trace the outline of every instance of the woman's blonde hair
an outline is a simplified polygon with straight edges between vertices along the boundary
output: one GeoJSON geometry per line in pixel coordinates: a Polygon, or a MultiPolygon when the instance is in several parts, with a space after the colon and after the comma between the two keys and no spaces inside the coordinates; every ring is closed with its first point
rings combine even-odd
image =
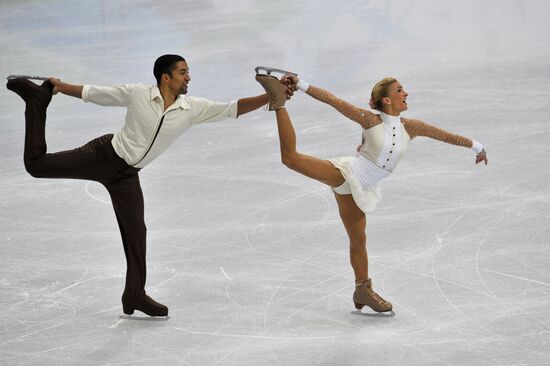
{"type": "Polygon", "coordinates": [[[371,92],[370,107],[379,111],[383,111],[383,107],[382,98],[389,96],[389,86],[398,80],[393,77],[386,77],[376,83],[371,92]]]}

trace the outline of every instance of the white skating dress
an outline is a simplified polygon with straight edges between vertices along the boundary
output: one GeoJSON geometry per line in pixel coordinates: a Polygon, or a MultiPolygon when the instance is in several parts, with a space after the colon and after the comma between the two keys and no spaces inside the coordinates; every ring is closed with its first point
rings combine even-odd
{"type": "Polygon", "coordinates": [[[340,186],[333,189],[338,194],[352,194],[354,201],[363,212],[372,212],[382,197],[381,191],[378,182],[392,173],[410,143],[410,137],[403,125],[399,116],[390,116],[381,112],[382,123],[368,129],[363,129],[363,142],[355,157],[345,157],[328,159],[342,174],[346,181],[340,186]]]}

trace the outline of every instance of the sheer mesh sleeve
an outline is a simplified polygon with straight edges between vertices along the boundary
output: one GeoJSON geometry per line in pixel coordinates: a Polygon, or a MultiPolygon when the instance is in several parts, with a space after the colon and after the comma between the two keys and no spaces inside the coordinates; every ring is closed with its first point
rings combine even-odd
{"type": "Polygon", "coordinates": [[[407,119],[402,118],[405,128],[407,132],[410,136],[412,138],[419,136],[427,137],[451,144],[464,147],[471,148],[472,146],[472,140],[467,138],[444,130],[428,124],[419,120],[407,119]]]}
{"type": "Polygon", "coordinates": [[[337,97],[331,93],[323,89],[310,85],[307,92],[310,96],[333,107],[346,117],[360,124],[364,128],[369,128],[380,123],[379,117],[375,114],[367,110],[359,108],[350,103],[343,100],[337,97]]]}

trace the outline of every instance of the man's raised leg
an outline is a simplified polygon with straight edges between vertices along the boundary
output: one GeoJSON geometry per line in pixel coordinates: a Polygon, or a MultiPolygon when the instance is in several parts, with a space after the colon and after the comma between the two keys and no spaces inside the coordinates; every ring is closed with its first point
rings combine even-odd
{"type": "Polygon", "coordinates": [[[35,163],[38,158],[46,154],[47,148],[45,138],[46,111],[52,97],[53,85],[47,80],[40,86],[26,79],[14,79],[8,81],[7,88],[17,94],[24,100],[26,105],[25,114],[25,126],[26,130],[25,137],[25,141],[24,160],[26,169],[31,175],[35,176],[39,175],[35,168],[35,163]]]}

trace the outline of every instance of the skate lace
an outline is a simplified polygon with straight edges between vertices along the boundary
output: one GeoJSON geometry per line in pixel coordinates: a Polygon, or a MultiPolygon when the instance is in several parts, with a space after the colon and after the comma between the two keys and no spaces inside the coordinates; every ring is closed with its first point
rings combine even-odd
{"type": "Polygon", "coordinates": [[[386,303],[386,301],[377,294],[374,290],[370,289],[369,290],[372,299],[373,298],[376,302],[381,303],[386,303]]]}

